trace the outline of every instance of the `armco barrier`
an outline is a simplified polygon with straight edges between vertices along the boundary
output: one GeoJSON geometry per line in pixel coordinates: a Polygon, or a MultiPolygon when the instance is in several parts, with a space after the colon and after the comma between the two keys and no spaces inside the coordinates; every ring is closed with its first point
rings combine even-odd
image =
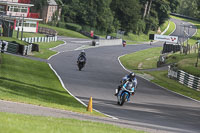
{"type": "Polygon", "coordinates": [[[168,76],[169,78],[173,78],[177,80],[182,84],[185,85],[190,88],[200,91],[200,77],[197,77],[187,73],[181,70],[173,70],[173,67],[169,66],[168,72],[168,76]]]}
{"type": "Polygon", "coordinates": [[[54,36],[50,37],[32,37],[26,38],[22,38],[23,41],[30,43],[44,42],[58,41],[57,40],[57,36],[54,36]]]}
{"type": "Polygon", "coordinates": [[[122,39],[95,39],[96,44],[101,46],[105,46],[116,45],[122,45],[122,39]]]}

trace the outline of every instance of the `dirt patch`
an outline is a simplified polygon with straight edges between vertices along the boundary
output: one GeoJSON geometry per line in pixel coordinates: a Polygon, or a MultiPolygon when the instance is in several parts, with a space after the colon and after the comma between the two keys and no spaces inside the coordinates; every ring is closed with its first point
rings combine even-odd
{"type": "Polygon", "coordinates": [[[143,63],[141,62],[140,64],[139,62],[138,69],[142,69],[142,67],[143,63]]]}
{"type": "Polygon", "coordinates": [[[159,57],[155,56],[151,58],[147,58],[146,60],[150,60],[158,58],[159,57]]]}

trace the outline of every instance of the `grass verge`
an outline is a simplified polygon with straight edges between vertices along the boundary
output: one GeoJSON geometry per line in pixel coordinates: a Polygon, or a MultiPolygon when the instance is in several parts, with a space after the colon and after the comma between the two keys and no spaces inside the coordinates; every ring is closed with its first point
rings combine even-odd
{"type": "MultiPolygon", "coordinates": [[[[151,41],[149,40],[149,34],[156,34],[156,32],[155,31],[150,31],[149,34],[139,34],[140,35],[132,34],[132,33],[129,33],[128,35],[125,36],[123,36],[123,39],[127,41],[127,44],[138,44],[138,43],[142,43],[142,42],[148,42],[148,41],[151,41]]],[[[167,27],[169,22],[170,23],[170,26],[169,29],[165,33],[164,35],[168,35],[174,31],[175,28],[175,25],[174,22],[171,21],[167,21],[161,26],[161,32],[163,32],[167,27]]],[[[112,36],[116,36],[116,34],[113,34],[112,36]]]]}
{"type": "Polygon", "coordinates": [[[161,71],[157,72],[157,71],[148,72],[146,71],[145,73],[149,74],[154,77],[154,79],[150,81],[153,82],[163,87],[178,93],[192,98],[200,101],[200,92],[193,89],[187,87],[179,83],[175,80],[170,79],[167,77],[167,73],[169,72],[165,71],[161,71]]]}
{"type": "MultiPolygon", "coordinates": [[[[86,107],[81,104],[65,91],[58,79],[56,75],[53,72],[46,63],[23,58],[5,54],[2,54],[2,61],[0,65],[0,99],[5,100],[20,102],[27,103],[44,106],[67,110],[70,110],[75,112],[86,113],[90,113],[86,111],[86,107]]],[[[89,114],[98,115],[103,115],[99,113],[95,112],[89,114]]]]}
{"type": "MultiPolygon", "coordinates": [[[[200,100],[200,92],[197,91],[193,89],[187,87],[181,84],[175,80],[169,79],[167,76],[167,71],[145,71],[134,71],[137,73],[148,74],[152,76],[151,81],[161,86],[178,93],[195,99],[198,100],[200,100]]],[[[147,65],[143,65],[143,69],[154,68],[155,68],[156,62],[155,64],[155,60],[148,60],[146,59],[151,59],[155,56],[160,54],[157,53],[159,48],[152,48],[150,49],[144,50],[127,55],[124,56],[120,58],[120,60],[125,67],[130,70],[138,69],[137,68],[139,62],[147,65]]],[[[180,58],[178,53],[177,55],[176,61],[175,59],[174,61],[174,57],[171,62],[176,62],[180,60],[181,64],[182,63],[181,65],[184,69],[184,67],[188,70],[192,70],[189,72],[194,72],[199,73],[200,68],[196,69],[188,69],[188,67],[189,63],[185,63],[185,58],[181,54],[180,58]],[[198,69],[198,72],[197,71],[198,69]]],[[[189,58],[186,58],[187,59],[191,61],[192,59],[187,56],[189,58]]],[[[192,55],[188,55],[191,56],[192,58],[192,55]]]]}
{"type": "Polygon", "coordinates": [[[17,39],[15,38],[8,37],[4,37],[0,36],[0,40],[2,40],[10,42],[16,42],[22,45],[27,45],[29,44],[25,42],[17,39]]]}
{"type": "MultiPolygon", "coordinates": [[[[23,32],[23,38],[34,37],[45,37],[45,35],[44,34],[36,33],[23,32]]],[[[17,38],[17,31],[14,30],[13,33],[13,38],[17,38]]],[[[18,38],[21,38],[21,32],[19,32],[19,34],[18,38]]]]}
{"type": "Polygon", "coordinates": [[[196,53],[188,54],[188,55],[176,53],[174,54],[169,55],[166,61],[167,64],[176,63],[177,63],[178,66],[177,67],[182,70],[186,72],[195,76],[200,77],[200,64],[199,62],[197,67],[195,67],[195,66],[197,58],[197,54],[196,53]]]}
{"type": "Polygon", "coordinates": [[[133,53],[127,55],[120,58],[120,60],[125,67],[131,70],[136,69],[146,69],[155,68],[158,66],[156,65],[160,54],[160,52],[162,49],[162,47],[158,47],[156,48],[152,48],[145,50],[140,51],[133,53]]]}
{"type": "Polygon", "coordinates": [[[130,129],[126,128],[122,128],[109,124],[100,123],[96,122],[84,121],[72,119],[57,118],[49,117],[45,117],[26,115],[20,115],[0,112],[0,121],[4,121],[0,124],[0,128],[3,133],[51,133],[49,132],[56,133],[131,133],[145,133],[142,131],[137,131],[130,129]]]}
{"type": "Polygon", "coordinates": [[[160,26],[160,29],[162,33],[167,27],[169,23],[169,21],[165,21],[165,23],[160,26]]]}
{"type": "Polygon", "coordinates": [[[126,40],[127,42],[127,44],[136,44],[144,42],[148,42],[149,40],[149,34],[155,34],[155,32],[151,31],[150,33],[146,35],[147,34],[143,34],[143,33],[138,35],[136,34],[129,33],[128,35],[124,36],[123,35],[123,40],[126,40]]]}
{"type": "Polygon", "coordinates": [[[57,52],[50,50],[48,49],[51,48],[52,48],[64,43],[63,41],[55,41],[57,42],[42,43],[36,43],[39,44],[39,52],[33,52],[33,55],[32,56],[45,59],[49,58],[50,56],[56,54],[57,52]]]}
{"type": "Polygon", "coordinates": [[[63,36],[71,37],[80,38],[89,39],[89,38],[77,32],[67,29],[57,27],[53,26],[51,26],[43,24],[39,24],[40,27],[44,27],[56,30],[58,33],[58,35],[63,36]]]}
{"type": "Polygon", "coordinates": [[[175,30],[176,26],[174,22],[170,21],[169,22],[170,26],[169,24],[169,29],[163,34],[165,35],[169,35],[175,30]]]}

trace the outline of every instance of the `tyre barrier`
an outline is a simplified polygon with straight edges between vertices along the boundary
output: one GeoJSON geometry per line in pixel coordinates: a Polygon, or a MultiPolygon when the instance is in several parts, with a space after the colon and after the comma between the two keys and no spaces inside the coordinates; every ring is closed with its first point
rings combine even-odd
{"type": "Polygon", "coordinates": [[[14,54],[28,55],[33,51],[32,48],[32,44],[28,45],[22,45],[17,43],[2,41],[4,42],[0,42],[0,51],[5,52],[6,52],[14,54]]]}

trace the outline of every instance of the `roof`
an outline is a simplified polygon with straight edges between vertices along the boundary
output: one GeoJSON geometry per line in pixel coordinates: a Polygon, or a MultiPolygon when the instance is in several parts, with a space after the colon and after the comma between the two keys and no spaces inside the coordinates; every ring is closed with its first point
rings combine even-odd
{"type": "Polygon", "coordinates": [[[24,6],[30,7],[35,5],[32,4],[29,4],[17,3],[12,2],[0,1],[0,4],[5,5],[16,5],[21,6],[19,5],[24,6]]]}
{"type": "Polygon", "coordinates": [[[56,0],[47,0],[48,5],[59,5],[54,1],[56,0]]]}
{"type": "MultiPolygon", "coordinates": [[[[22,17],[14,16],[3,15],[3,18],[5,18],[5,20],[11,20],[22,19],[22,17]]],[[[30,18],[24,17],[24,20],[37,21],[42,21],[43,19],[30,18]]],[[[2,19],[1,17],[0,20],[2,19]]]]}

